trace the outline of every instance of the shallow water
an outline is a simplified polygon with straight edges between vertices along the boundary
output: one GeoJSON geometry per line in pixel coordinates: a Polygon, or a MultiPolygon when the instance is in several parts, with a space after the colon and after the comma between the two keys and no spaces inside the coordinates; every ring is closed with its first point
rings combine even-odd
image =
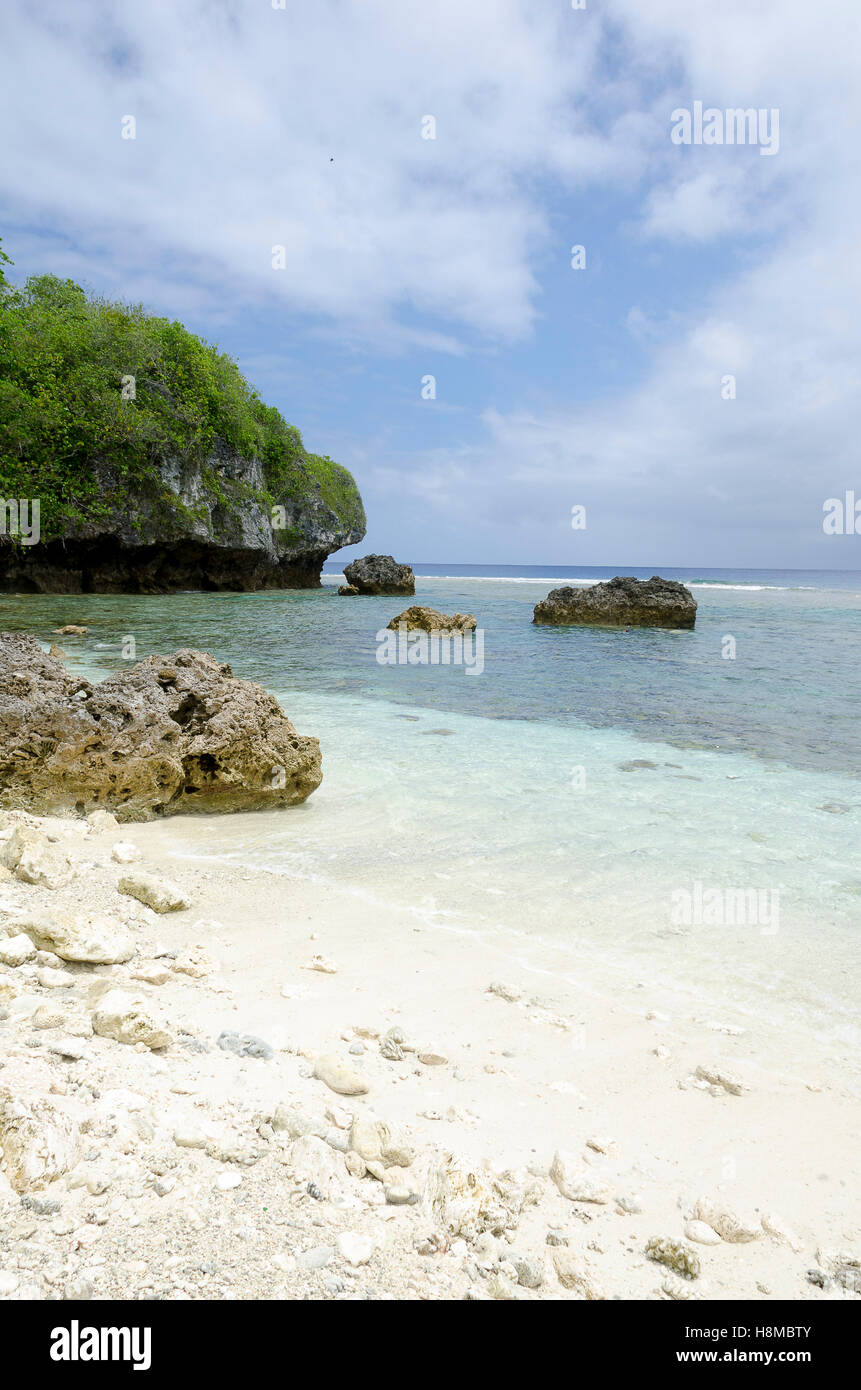
{"type": "Polygon", "coordinates": [[[594,582],[598,573],[548,571],[548,575],[425,574],[418,565],[416,603],[474,613],[485,633],[485,671],[474,677],[457,667],[379,666],[375,635],[407,602],[394,598],[339,599],[333,575],[320,591],[235,595],[3,597],[0,623],[51,639],[51,628],[76,620],[91,626],[88,638],[63,638],[67,658],[94,676],[122,667],[121,640],[133,634],[138,657],[186,646],[205,648],[274,691],[299,729],[321,738],[325,782],[305,806],[291,812],[170,823],[179,847],[189,854],[216,853],[309,877],[334,879],[371,898],[410,905],[426,922],[522,936],[525,951],[536,936],[614,962],[637,978],[676,979],[758,1015],[825,1032],[839,1047],[850,1042],[861,901],[859,711],[861,707],[861,575],[687,574],[700,606],[694,633],[534,628],[532,605],[557,582],[594,582]],[[733,922],[729,894],[736,888],[748,895],[733,922]],[[735,661],[720,655],[727,635],[736,638],[735,661]],[[696,906],[711,891],[711,913],[696,906]]]}

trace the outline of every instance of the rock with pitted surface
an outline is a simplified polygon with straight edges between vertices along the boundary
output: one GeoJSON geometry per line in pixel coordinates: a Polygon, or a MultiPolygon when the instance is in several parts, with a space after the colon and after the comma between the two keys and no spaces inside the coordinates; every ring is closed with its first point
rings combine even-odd
{"type": "Polygon", "coordinates": [[[24,634],[0,633],[0,807],[22,809],[38,814],[86,813],[103,807],[123,821],[148,820],[160,814],[249,810],[302,803],[322,780],[319,740],[299,735],[274,698],[259,685],[234,677],[230,667],[201,652],[184,649],[167,658],[153,656],[94,685],[44,653],[36,639],[24,634]]]}
{"type": "Polygon", "coordinates": [[[632,577],[618,577],[584,589],[567,586],[552,591],[534,608],[534,623],[540,625],[584,625],[618,627],[649,626],[677,629],[692,629],[695,624],[697,603],[685,585],[655,576],[645,582],[632,577]]]}
{"type": "Polygon", "coordinates": [[[353,561],[344,567],[344,575],[348,585],[355,587],[360,594],[383,595],[412,595],[415,591],[415,577],[411,567],[397,563],[392,556],[383,556],[373,554],[353,561]]]}
{"type": "Polygon", "coordinates": [[[475,629],[477,625],[473,615],[457,613],[451,616],[428,607],[412,606],[392,619],[387,626],[391,630],[397,630],[402,623],[409,630],[414,630],[430,632],[440,630],[466,633],[475,629]]]}

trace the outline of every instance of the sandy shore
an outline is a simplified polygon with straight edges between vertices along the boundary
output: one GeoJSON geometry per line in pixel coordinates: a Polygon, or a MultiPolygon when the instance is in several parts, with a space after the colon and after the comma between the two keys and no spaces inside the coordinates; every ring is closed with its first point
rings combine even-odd
{"type": "Polygon", "coordinates": [[[842,1299],[856,1297],[859,1281],[857,1101],[851,1071],[744,1018],[704,1011],[701,1000],[607,972],[546,945],[519,955],[514,944],[441,928],[332,887],[175,855],[183,833],[177,821],[135,825],[47,821],[9,812],[1,820],[4,841],[21,826],[32,828],[62,881],[52,888],[0,870],[0,1091],[0,1106],[23,1105],[34,1128],[59,1106],[78,1136],[64,1171],[13,1188],[6,1148],[0,1179],[0,1297],[191,1298],[567,1298],[842,1299]],[[105,914],[133,939],[134,955],[120,964],[75,963],[59,958],[31,926],[89,910],[105,914]],[[167,1047],[117,1042],[104,997],[118,987],[171,1036],[167,1047]],[[143,870],[170,878],[190,905],[160,914],[117,887],[121,877],[143,870]],[[335,1056],[359,1094],[338,1094],[320,1077],[335,1056]],[[236,1054],[245,1035],[263,1041],[265,1056],[236,1054]]]}

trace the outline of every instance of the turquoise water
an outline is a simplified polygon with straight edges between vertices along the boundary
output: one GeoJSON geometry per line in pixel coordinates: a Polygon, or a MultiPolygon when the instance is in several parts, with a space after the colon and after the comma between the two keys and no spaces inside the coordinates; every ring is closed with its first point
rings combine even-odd
{"type": "Polygon", "coordinates": [[[2,597],[0,623],[52,641],[51,629],[68,621],[88,624],[89,637],[62,639],[69,660],[95,676],[122,667],[121,641],[133,634],[138,657],[186,646],[204,648],[274,691],[299,730],[321,738],[325,782],[307,804],[295,811],[172,823],[187,853],[215,853],[312,878],[332,879],[373,900],[398,902],[441,928],[465,927],[523,942],[553,941],[579,958],[595,956],[638,978],[680,979],[749,1010],[822,1032],[841,1046],[851,1040],[857,928],[861,917],[861,739],[861,575],[755,572],[663,574],[689,582],[700,606],[695,632],[559,630],[531,626],[532,606],[556,583],[597,580],[604,572],[548,570],[546,575],[430,572],[418,565],[416,603],[474,613],[485,634],[485,671],[472,677],[459,667],[380,666],[375,635],[407,602],[389,598],[337,598],[337,576],[325,576],[323,590],[245,595],[2,597]],[[705,891],[771,894],[779,905],[776,921],[678,920],[678,894],[694,895],[696,883],[705,891]],[[735,639],[735,660],[723,659],[727,636],[735,639]]]}

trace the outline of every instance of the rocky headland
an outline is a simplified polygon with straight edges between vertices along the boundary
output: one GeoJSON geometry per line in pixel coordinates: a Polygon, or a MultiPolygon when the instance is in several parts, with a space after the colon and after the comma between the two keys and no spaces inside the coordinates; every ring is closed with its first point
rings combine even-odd
{"type": "Polygon", "coordinates": [[[38,529],[23,540],[8,525],[0,529],[0,592],[161,594],[185,589],[242,590],[319,586],[322,563],[334,550],[362,541],[366,523],[361,498],[351,473],[330,459],[307,451],[298,430],[262,401],[231,359],[181,327],[135,306],[89,298],[78,285],[44,274],[0,295],[0,330],[13,348],[0,363],[4,408],[0,429],[0,496],[32,520],[31,504],[39,508],[38,529]]]}

